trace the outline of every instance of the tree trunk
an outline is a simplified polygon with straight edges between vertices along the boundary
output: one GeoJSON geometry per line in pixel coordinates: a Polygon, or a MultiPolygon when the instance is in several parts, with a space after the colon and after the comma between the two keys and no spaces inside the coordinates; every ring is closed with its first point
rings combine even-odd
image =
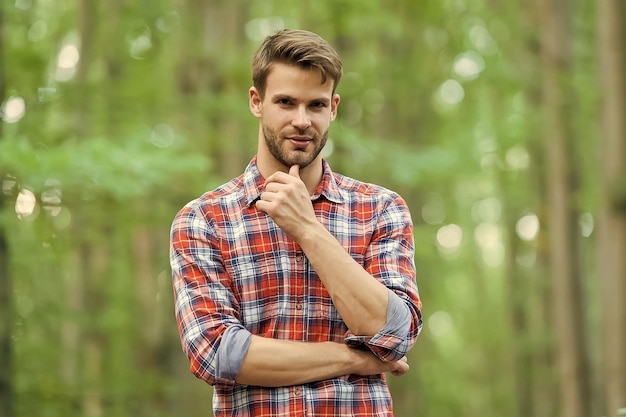
{"type": "MultiPolygon", "coordinates": [[[[13,409],[12,363],[12,352],[11,333],[13,316],[12,311],[11,295],[12,289],[10,271],[8,264],[9,259],[8,248],[8,244],[6,236],[6,228],[2,221],[0,221],[0,417],[10,417],[14,416],[13,409]]],[[[0,215],[5,211],[5,197],[0,191],[0,215]]],[[[1,184],[3,177],[0,177],[0,184],[1,184]]]]}
{"type": "MultiPolygon", "coordinates": [[[[226,2],[222,0],[204,1],[201,11],[203,15],[202,38],[202,50],[206,52],[205,60],[209,65],[201,68],[202,77],[209,80],[209,92],[198,90],[199,94],[213,94],[217,96],[229,96],[234,97],[242,92],[238,79],[229,73],[230,69],[225,64],[224,51],[240,49],[245,43],[245,35],[241,28],[245,26],[248,12],[243,2],[232,0],[226,2]]],[[[212,150],[219,173],[225,178],[231,178],[239,175],[252,155],[241,152],[246,148],[255,149],[256,138],[254,134],[245,133],[245,138],[251,138],[250,146],[245,147],[241,145],[242,125],[232,114],[215,113],[212,124],[216,129],[216,142],[212,150]]],[[[199,9],[194,9],[193,13],[197,14],[199,9]]]]}
{"type": "Polygon", "coordinates": [[[611,417],[619,415],[617,409],[626,408],[626,259],[626,192],[624,186],[626,179],[626,77],[626,48],[623,43],[626,38],[626,30],[623,23],[626,18],[626,6],[622,0],[600,0],[598,4],[598,33],[603,99],[603,116],[602,120],[603,138],[601,149],[601,174],[600,197],[601,205],[598,220],[598,271],[603,287],[603,298],[602,303],[604,311],[605,357],[606,415],[611,417]]]}
{"type": "MultiPolygon", "coordinates": [[[[80,311],[95,322],[101,308],[103,266],[107,261],[101,245],[79,238],[78,245],[74,250],[78,253],[78,280],[70,283],[67,294],[69,304],[80,311]],[[74,297],[81,297],[80,301],[74,297]]],[[[79,340],[82,357],[84,364],[77,375],[82,383],[81,402],[83,415],[87,417],[99,417],[103,415],[103,395],[102,390],[103,358],[102,337],[100,326],[82,327],[77,334],[71,335],[71,328],[67,354],[72,354],[71,345],[75,340],[79,340]]],[[[88,90],[88,79],[93,59],[94,44],[97,31],[98,3],[87,0],[81,0],[79,6],[80,59],[75,79],[76,86],[80,89],[88,90]]],[[[75,91],[73,98],[76,108],[76,130],[79,141],[87,139],[94,130],[91,114],[91,101],[89,95],[75,91]]],[[[82,230],[94,229],[94,222],[89,221],[89,217],[94,208],[88,203],[78,203],[74,208],[76,236],[82,236],[82,230]]],[[[71,365],[71,361],[65,362],[71,365]]]]}
{"type": "MultiPolygon", "coordinates": [[[[509,278],[508,298],[509,302],[512,331],[514,336],[512,350],[514,365],[514,385],[516,393],[515,400],[516,415],[520,417],[525,416],[536,415],[533,411],[534,403],[532,399],[532,382],[533,378],[532,355],[529,348],[533,335],[529,328],[528,311],[529,299],[527,285],[528,279],[516,264],[516,257],[520,252],[520,245],[515,236],[510,235],[508,239],[510,250],[506,259],[506,274],[509,278]]],[[[515,230],[515,225],[511,219],[506,218],[507,230],[515,230]]]]}
{"type": "MultiPolygon", "coordinates": [[[[6,173],[0,170],[0,417],[9,417],[14,416],[12,376],[12,352],[11,333],[13,316],[12,311],[11,295],[12,291],[11,276],[9,265],[9,253],[6,224],[4,223],[9,216],[2,216],[7,206],[7,196],[2,188],[6,173]]],[[[0,6],[0,101],[4,100],[6,91],[6,83],[4,67],[4,21],[3,8],[0,6]]],[[[2,124],[0,120],[0,140],[2,140],[2,124]]]]}
{"type": "Polygon", "coordinates": [[[586,343],[584,338],[585,332],[585,315],[580,276],[580,268],[577,264],[578,244],[577,212],[574,197],[578,180],[572,165],[575,158],[574,146],[575,140],[571,123],[575,112],[571,106],[573,94],[568,78],[571,70],[572,53],[571,6],[566,0],[547,0],[540,2],[541,31],[542,45],[541,49],[543,80],[543,99],[546,125],[548,200],[548,227],[550,243],[550,257],[553,288],[553,313],[555,318],[557,363],[560,387],[560,412],[563,417],[582,417],[591,415],[591,401],[586,343]]]}

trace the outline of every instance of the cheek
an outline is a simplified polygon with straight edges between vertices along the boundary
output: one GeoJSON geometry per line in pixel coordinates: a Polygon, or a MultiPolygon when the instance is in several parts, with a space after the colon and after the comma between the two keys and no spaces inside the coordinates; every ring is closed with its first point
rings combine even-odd
{"type": "Polygon", "coordinates": [[[265,123],[277,127],[281,127],[290,123],[289,115],[282,112],[270,112],[272,111],[263,113],[263,118],[265,123]]]}
{"type": "Polygon", "coordinates": [[[321,132],[326,131],[329,127],[330,123],[333,119],[332,115],[324,114],[326,115],[320,116],[314,116],[310,119],[312,124],[315,128],[321,132]]]}

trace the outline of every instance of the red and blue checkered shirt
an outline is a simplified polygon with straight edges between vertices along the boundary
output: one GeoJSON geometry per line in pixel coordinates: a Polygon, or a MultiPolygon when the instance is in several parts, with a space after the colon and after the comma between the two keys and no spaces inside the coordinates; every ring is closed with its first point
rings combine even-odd
{"type": "Polygon", "coordinates": [[[235,377],[247,350],[250,334],[279,339],[315,342],[332,341],[369,349],[382,360],[393,361],[404,356],[414,344],[422,326],[421,304],[415,278],[413,228],[409,211],[403,199],[397,194],[379,186],[368,184],[334,173],[325,160],[323,179],[312,197],[312,203],[319,221],[330,231],[357,262],[390,290],[388,324],[371,338],[351,334],[335,308],[329,295],[300,247],[281,230],[267,214],[256,209],[255,204],[265,186],[254,157],[242,175],[189,203],[177,214],[172,225],[170,259],[172,268],[176,315],[183,347],[195,375],[214,386],[213,405],[215,416],[393,416],[392,403],[384,374],[369,376],[350,375],[296,386],[269,388],[236,384],[235,377]]]}

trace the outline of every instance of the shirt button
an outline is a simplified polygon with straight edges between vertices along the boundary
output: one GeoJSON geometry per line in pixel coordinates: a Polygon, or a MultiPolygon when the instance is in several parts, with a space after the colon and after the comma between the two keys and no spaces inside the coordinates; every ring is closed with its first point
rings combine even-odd
{"type": "Polygon", "coordinates": [[[299,301],[296,305],[296,309],[298,310],[302,310],[303,308],[303,304],[300,302],[299,301]]]}
{"type": "Polygon", "coordinates": [[[300,388],[295,388],[294,393],[297,396],[301,396],[302,392],[302,389],[300,388]]]}
{"type": "Polygon", "coordinates": [[[301,255],[297,255],[295,259],[297,263],[298,262],[301,262],[303,258],[303,256],[301,255]]]}

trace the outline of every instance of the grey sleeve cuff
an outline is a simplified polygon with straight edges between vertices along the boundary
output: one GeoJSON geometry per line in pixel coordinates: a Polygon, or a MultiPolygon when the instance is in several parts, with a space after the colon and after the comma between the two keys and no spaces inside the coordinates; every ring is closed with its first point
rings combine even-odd
{"type": "Polygon", "coordinates": [[[389,295],[388,301],[387,320],[385,325],[378,334],[390,334],[395,335],[403,339],[409,331],[411,323],[411,317],[409,309],[403,300],[396,294],[392,291],[388,289],[389,295]]]}
{"type": "Polygon", "coordinates": [[[411,315],[408,307],[398,295],[389,289],[389,295],[387,315],[387,322],[379,332],[373,336],[360,336],[348,333],[344,342],[350,347],[362,349],[368,349],[374,353],[379,359],[386,361],[395,361],[400,359],[405,356],[410,346],[408,340],[408,336],[411,324],[411,315]]]}
{"type": "Polygon", "coordinates": [[[217,352],[217,356],[215,373],[218,378],[234,381],[241,367],[241,365],[250,345],[251,339],[251,333],[243,327],[234,325],[227,328],[222,336],[221,342],[217,352]]]}

